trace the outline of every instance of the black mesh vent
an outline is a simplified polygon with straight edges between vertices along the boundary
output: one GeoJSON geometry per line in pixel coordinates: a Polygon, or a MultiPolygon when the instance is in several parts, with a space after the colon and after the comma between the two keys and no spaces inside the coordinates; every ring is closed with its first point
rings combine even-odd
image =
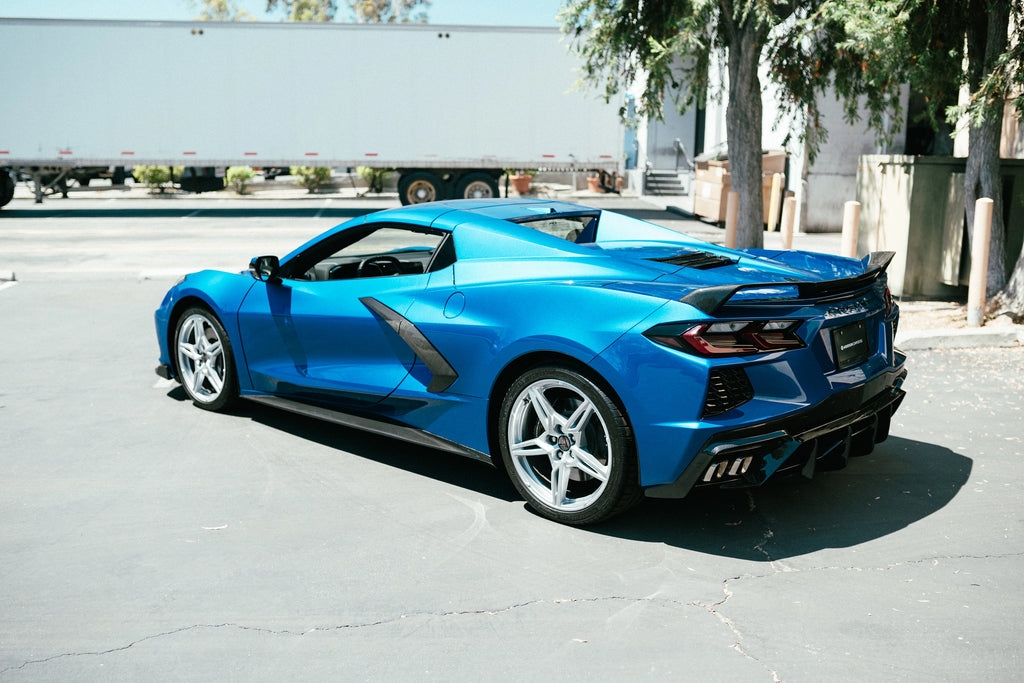
{"type": "Polygon", "coordinates": [[[722,414],[752,399],[755,394],[746,374],[742,368],[723,368],[712,370],[710,374],[703,415],[708,417],[722,414]]]}
{"type": "Polygon", "coordinates": [[[698,269],[708,269],[726,265],[734,264],[738,261],[723,256],[707,252],[699,251],[695,251],[664,258],[651,259],[651,260],[698,269]]]}

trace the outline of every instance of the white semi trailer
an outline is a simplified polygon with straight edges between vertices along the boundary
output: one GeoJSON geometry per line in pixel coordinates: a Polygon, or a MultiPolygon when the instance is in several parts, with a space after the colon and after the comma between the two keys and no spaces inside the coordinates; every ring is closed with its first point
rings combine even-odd
{"type": "Polygon", "coordinates": [[[183,166],[219,175],[227,166],[279,167],[302,166],[395,168],[402,203],[496,195],[503,168],[616,172],[623,159],[623,132],[616,105],[575,87],[578,64],[555,28],[242,22],[179,22],[0,19],[6,77],[0,101],[0,207],[12,198],[15,176],[35,179],[36,201],[70,177],[87,178],[98,170],[115,170],[138,165],[183,166]]]}

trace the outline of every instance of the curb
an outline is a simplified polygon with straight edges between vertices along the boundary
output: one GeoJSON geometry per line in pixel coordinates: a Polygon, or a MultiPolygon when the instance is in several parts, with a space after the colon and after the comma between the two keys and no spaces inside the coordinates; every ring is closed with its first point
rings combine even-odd
{"type": "MultiPolygon", "coordinates": [[[[698,216],[680,207],[673,204],[664,203],[664,210],[670,213],[673,213],[691,220],[699,220],[698,216]]],[[[658,202],[659,205],[662,202],[658,202]]]]}
{"type": "Polygon", "coordinates": [[[1004,348],[1024,346],[1024,325],[986,329],[958,329],[939,331],[919,331],[897,334],[895,344],[902,350],[951,349],[980,348],[1004,348]]]}

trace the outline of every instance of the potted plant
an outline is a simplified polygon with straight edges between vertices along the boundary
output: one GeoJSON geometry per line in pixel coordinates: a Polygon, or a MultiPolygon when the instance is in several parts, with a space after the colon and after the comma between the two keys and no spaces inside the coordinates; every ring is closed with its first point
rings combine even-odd
{"type": "Polygon", "coordinates": [[[514,190],[520,195],[525,195],[529,193],[533,175],[536,173],[532,170],[507,170],[506,172],[512,185],[514,190]]]}

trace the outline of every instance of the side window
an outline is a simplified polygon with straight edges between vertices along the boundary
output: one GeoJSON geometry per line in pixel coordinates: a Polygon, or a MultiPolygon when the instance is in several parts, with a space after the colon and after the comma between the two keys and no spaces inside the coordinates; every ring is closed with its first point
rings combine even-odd
{"type": "Polygon", "coordinates": [[[597,220],[596,216],[582,215],[574,216],[559,216],[521,221],[520,224],[562,239],[580,244],[593,242],[595,240],[597,220]]]}
{"type": "Polygon", "coordinates": [[[357,227],[338,234],[297,257],[290,269],[293,279],[320,281],[408,275],[425,273],[447,233],[433,229],[392,224],[371,224],[357,227]]]}

